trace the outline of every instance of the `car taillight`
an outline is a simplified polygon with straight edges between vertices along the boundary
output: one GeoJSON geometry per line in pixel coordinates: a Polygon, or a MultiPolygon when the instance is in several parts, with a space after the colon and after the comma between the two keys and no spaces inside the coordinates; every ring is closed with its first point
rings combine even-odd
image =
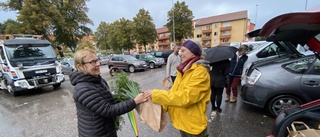
{"type": "Polygon", "coordinates": [[[246,81],[247,79],[247,84],[251,86],[255,86],[254,85],[260,77],[262,74],[262,73],[255,69],[254,69],[252,73],[251,73],[249,77],[247,77],[246,81]]]}

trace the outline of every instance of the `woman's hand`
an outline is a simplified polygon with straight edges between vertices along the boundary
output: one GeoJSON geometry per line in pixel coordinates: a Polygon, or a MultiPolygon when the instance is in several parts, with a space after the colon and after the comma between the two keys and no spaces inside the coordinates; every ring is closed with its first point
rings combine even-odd
{"type": "Polygon", "coordinates": [[[148,99],[152,97],[152,90],[147,90],[143,92],[146,97],[148,97],[148,99]]]}
{"type": "Polygon", "coordinates": [[[139,94],[138,94],[134,100],[137,105],[144,102],[148,100],[148,97],[143,94],[145,93],[141,93],[139,94]]]}

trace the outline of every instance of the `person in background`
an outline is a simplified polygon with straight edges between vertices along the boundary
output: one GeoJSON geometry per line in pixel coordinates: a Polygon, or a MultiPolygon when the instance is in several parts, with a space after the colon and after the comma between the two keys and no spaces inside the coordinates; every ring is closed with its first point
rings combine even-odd
{"type": "Polygon", "coordinates": [[[173,53],[169,55],[166,66],[166,72],[167,78],[170,78],[170,76],[173,84],[177,75],[177,66],[180,65],[181,61],[179,54],[180,46],[176,45],[175,44],[173,53]]]}
{"type": "Polygon", "coordinates": [[[116,103],[114,98],[110,91],[109,87],[107,83],[100,75],[100,63],[98,57],[95,52],[89,49],[83,49],[76,52],[73,57],[74,61],[74,65],[76,70],[69,75],[71,84],[74,86],[74,92],[73,96],[76,107],[77,112],[78,126],[78,135],[82,137],[91,137],[98,136],[113,137],[117,137],[115,122],[116,117],[126,113],[132,110],[139,104],[143,102],[147,101],[147,97],[141,93],[134,99],[130,99],[126,101],[116,103]]]}
{"type": "Polygon", "coordinates": [[[202,49],[202,45],[197,41],[191,40],[187,40],[181,44],[181,48],[179,54],[181,58],[181,64],[177,68],[177,76],[173,85],[169,91],[157,89],[149,90],[144,91],[145,96],[151,96],[152,102],[162,105],[163,111],[168,111],[171,121],[173,125],[176,129],[180,130],[181,137],[208,137],[208,133],[207,129],[208,121],[206,114],[207,109],[207,105],[210,100],[210,84],[209,63],[203,59],[205,54],[202,49]]]}
{"type": "Polygon", "coordinates": [[[220,111],[222,111],[221,107],[223,91],[227,82],[227,76],[229,72],[230,66],[230,61],[228,58],[227,60],[223,60],[218,62],[212,63],[210,63],[211,68],[210,72],[211,90],[211,99],[212,111],[222,112],[220,111]]]}
{"type": "Polygon", "coordinates": [[[243,77],[242,75],[243,73],[243,67],[248,57],[246,54],[249,49],[250,48],[246,45],[240,45],[240,46],[235,56],[231,59],[229,75],[227,76],[228,78],[228,86],[226,90],[226,97],[225,101],[228,102],[229,100],[232,104],[233,103],[237,101],[237,91],[238,91],[237,87],[239,83],[243,77]],[[231,89],[232,91],[233,96],[231,98],[231,89]]]}

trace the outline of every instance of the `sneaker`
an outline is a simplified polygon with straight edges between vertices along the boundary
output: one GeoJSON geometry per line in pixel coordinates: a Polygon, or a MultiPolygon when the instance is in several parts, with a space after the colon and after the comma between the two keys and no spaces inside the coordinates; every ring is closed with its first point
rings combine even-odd
{"type": "Polygon", "coordinates": [[[226,99],[225,100],[226,102],[230,101],[230,95],[226,95],[226,99]]]}
{"type": "Polygon", "coordinates": [[[233,103],[237,101],[237,97],[233,96],[230,101],[230,103],[233,103]]]}

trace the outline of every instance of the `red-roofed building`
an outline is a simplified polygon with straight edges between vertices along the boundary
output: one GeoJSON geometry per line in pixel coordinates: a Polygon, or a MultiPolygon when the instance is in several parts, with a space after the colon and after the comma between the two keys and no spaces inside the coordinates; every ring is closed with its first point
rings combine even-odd
{"type": "MultiPolygon", "coordinates": [[[[249,32],[254,30],[255,24],[251,23],[248,17],[248,11],[244,10],[246,11],[241,11],[237,12],[202,18],[193,20],[194,30],[194,38],[202,42],[203,48],[207,48],[216,46],[221,45],[227,45],[231,42],[247,42],[252,40],[245,37],[245,34],[249,32]]],[[[167,27],[157,28],[158,38],[158,42],[148,49],[159,51],[172,49],[173,44],[170,40],[170,33],[167,27]]],[[[143,49],[138,51],[144,51],[143,49]]]]}

